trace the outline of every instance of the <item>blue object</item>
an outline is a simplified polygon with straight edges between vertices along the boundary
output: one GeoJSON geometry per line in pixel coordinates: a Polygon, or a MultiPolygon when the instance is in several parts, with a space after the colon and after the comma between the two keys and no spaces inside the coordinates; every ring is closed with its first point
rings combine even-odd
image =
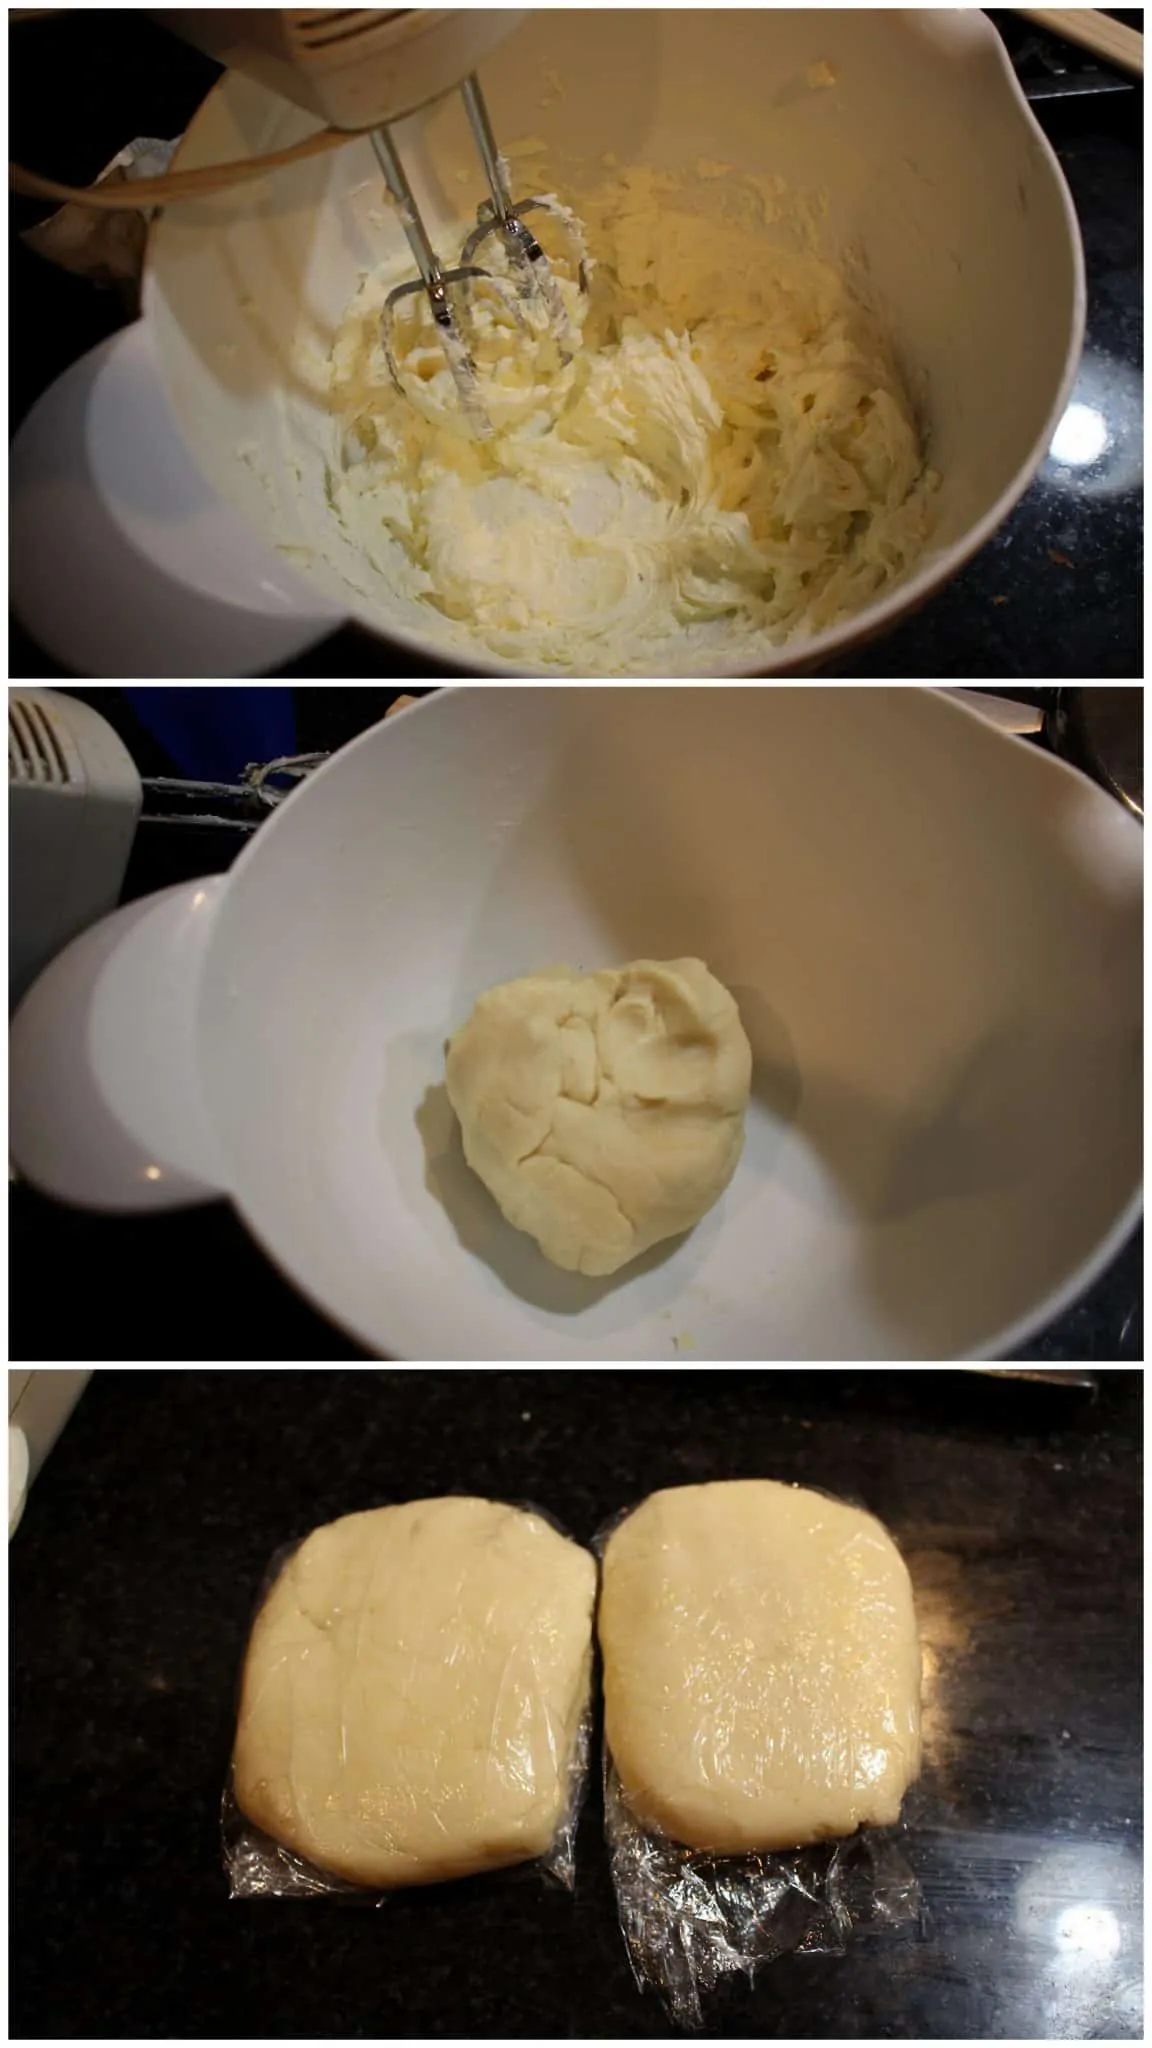
{"type": "Polygon", "coordinates": [[[296,752],[296,722],[290,688],[199,685],[191,688],[128,688],[124,692],[138,718],[169,755],[182,776],[196,780],[236,783],[248,763],[262,763],[296,752]]]}

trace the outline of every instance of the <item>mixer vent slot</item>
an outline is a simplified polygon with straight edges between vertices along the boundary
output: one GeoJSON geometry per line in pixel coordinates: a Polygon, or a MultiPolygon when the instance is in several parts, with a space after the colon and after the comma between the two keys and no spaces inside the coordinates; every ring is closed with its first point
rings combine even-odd
{"type": "Polygon", "coordinates": [[[9,784],[34,784],[67,787],[74,778],[59,739],[49,718],[39,704],[10,693],[8,706],[9,784]]]}
{"type": "Polygon", "coordinates": [[[412,10],[288,10],[291,38],[301,50],[315,52],[369,33],[397,20],[412,10]]]}

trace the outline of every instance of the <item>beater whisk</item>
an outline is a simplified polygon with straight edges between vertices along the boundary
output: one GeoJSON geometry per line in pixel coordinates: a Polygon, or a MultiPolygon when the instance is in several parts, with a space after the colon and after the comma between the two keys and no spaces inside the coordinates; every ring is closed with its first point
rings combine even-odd
{"type": "Polygon", "coordinates": [[[463,294],[480,282],[493,291],[522,333],[529,330],[525,309],[534,306],[556,342],[562,364],[570,360],[580,339],[549,258],[522,218],[529,211],[544,211],[561,221],[572,240],[573,267],[581,294],[587,291],[587,268],[578,232],[567,210],[546,196],[514,201],[510,194],[507,166],[499,154],[477,76],[473,73],[459,88],[491,195],[478,209],[476,226],[466,238],[458,266],[444,270],[435,253],[387,125],[372,130],[372,145],[420,274],[392,289],[385,302],[381,320],[381,341],[392,379],[401,395],[407,396],[396,355],[396,305],[412,294],[426,293],[435,327],[468,426],[474,438],[486,438],[494,430],[484,407],[477,368],[452,297],[457,288],[463,294]],[[486,239],[495,235],[505,251],[509,273],[507,281],[472,260],[486,239]]]}

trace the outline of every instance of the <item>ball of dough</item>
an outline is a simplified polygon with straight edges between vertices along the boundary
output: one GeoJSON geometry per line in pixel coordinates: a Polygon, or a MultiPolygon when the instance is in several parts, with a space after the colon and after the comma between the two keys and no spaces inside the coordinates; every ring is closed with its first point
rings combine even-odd
{"type": "Polygon", "coordinates": [[[598,1628],[604,1658],[605,1735],[628,1804],[642,1822],[691,1847],[718,1853],[783,1850],[898,1820],[902,1795],[919,1770],[921,1662],[910,1579],[897,1547],[881,1524],[865,1512],[812,1491],[765,1479],[673,1488],[650,1496],[613,1534],[605,1551],[598,1628]]]}
{"type": "Polygon", "coordinates": [[[269,1834],[321,1869],[373,1888],[424,1884],[530,1859],[547,1851],[567,1808],[570,1770],[590,1689],[595,1560],[538,1516],[486,1500],[448,1496],[354,1514],[313,1531],[282,1570],[257,1617],[247,1654],[233,1761],[233,1790],[240,1809],[269,1834]]]}
{"type": "Polygon", "coordinates": [[[721,1196],[739,1163],[751,1076],[751,1052],[734,999],[700,961],[686,958],[671,962],[638,961],[618,969],[585,974],[560,966],[486,991],[447,1049],[447,1092],[460,1123],[466,1159],[514,1226],[532,1236],[553,1264],[589,1275],[609,1275],[659,1241],[689,1230],[721,1196]]]}

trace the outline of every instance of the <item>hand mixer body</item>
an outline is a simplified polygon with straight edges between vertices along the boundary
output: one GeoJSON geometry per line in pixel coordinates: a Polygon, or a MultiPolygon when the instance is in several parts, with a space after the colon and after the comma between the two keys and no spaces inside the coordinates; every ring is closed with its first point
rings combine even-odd
{"type": "MultiPolygon", "coordinates": [[[[452,294],[480,283],[495,292],[519,328],[525,325],[519,301],[535,299],[568,361],[578,338],[547,256],[520,218],[529,209],[556,210],[540,197],[514,202],[507,187],[507,166],[498,151],[474,67],[525,18],[525,10],[366,10],[197,9],[159,12],[160,21],[222,62],[250,74],[335,127],[371,132],[372,145],[420,274],[417,279],[400,284],[389,294],[382,314],[381,339],[394,384],[406,396],[395,344],[395,306],[416,291],[426,293],[434,327],[458,396],[462,425],[476,439],[493,431],[482,402],[477,371],[456,312],[452,294]],[[422,220],[389,129],[392,123],[459,88],[491,195],[482,207],[456,267],[442,268],[422,220]],[[490,234],[499,237],[516,289],[474,264],[475,251],[490,234]]],[[[582,244],[574,263],[581,291],[587,288],[582,244]]]]}
{"type": "Polygon", "coordinates": [[[526,10],[453,9],[449,10],[313,10],[206,8],[156,11],[157,20],[226,66],[245,72],[335,127],[360,132],[392,123],[450,93],[526,18],[526,10]]]}

